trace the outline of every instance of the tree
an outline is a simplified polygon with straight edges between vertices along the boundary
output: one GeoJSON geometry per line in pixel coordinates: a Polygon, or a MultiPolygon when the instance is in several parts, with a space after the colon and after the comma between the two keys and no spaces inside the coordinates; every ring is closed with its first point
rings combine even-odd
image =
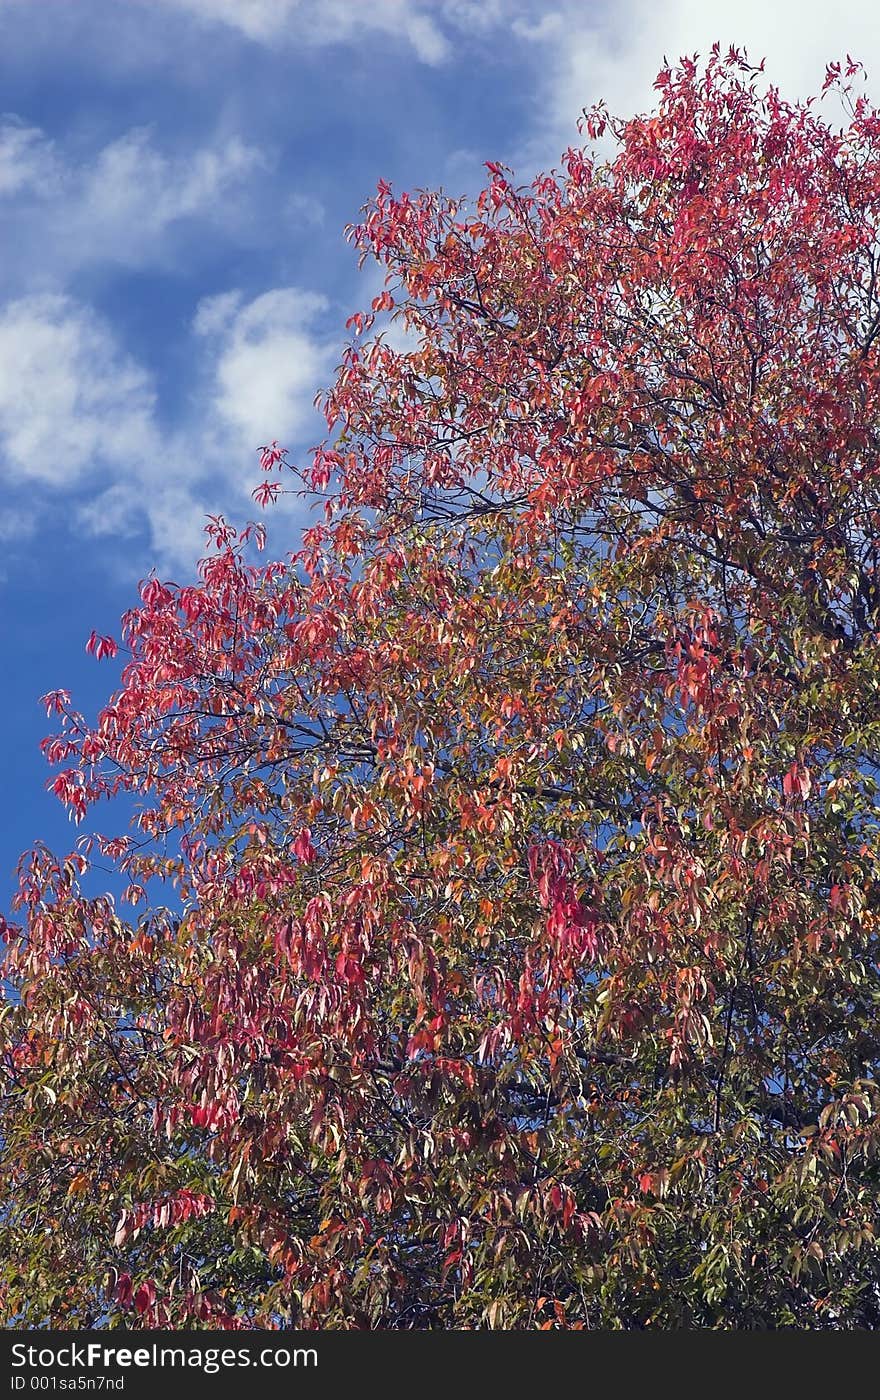
{"type": "MultiPolygon", "coordinates": [[[[815,104],[789,105],[736,51],[660,73],[656,111],[624,122],[591,110],[586,135],[615,142],[610,159],[569,149],[560,172],[520,189],[498,164],[474,208],[436,193],[397,197],[384,183],[350,237],[386,270],[386,289],[361,316],[325,405],[329,435],[299,479],[324,512],[289,559],[255,563],[252,533],[212,521],[213,549],[191,587],[148,580],[122,628],[127,655],[117,692],[92,726],[55,692],[61,733],[46,743],[59,796],[79,816],[105,795],[127,793],[141,806],[129,836],[87,840],[64,862],[39,847],[25,859],[4,969],[2,1295],[8,1324],[433,1328],[853,1328],[880,1324],[878,1052],[880,463],[880,114],[851,88],[857,68],[830,68],[826,88],[848,103],[846,127],[834,130],[815,104]],[[115,862],[134,910],[128,919],[82,881],[93,860],[115,862]]],[[[281,491],[288,460],[276,446],[264,451],[263,505],[281,491]]]]}

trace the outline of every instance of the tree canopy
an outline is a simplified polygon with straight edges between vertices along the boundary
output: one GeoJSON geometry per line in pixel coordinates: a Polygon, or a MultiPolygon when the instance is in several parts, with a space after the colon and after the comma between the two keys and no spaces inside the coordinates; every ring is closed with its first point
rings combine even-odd
{"type": "Polygon", "coordinates": [[[622,121],[595,107],[558,171],[522,186],[499,164],[473,206],[434,191],[398,195],[383,183],[350,238],[385,271],[385,290],[357,317],[325,409],[329,437],[300,468],[275,446],[263,450],[262,506],[289,485],[319,509],[292,555],[264,563],[259,530],[211,522],[212,548],[190,586],[149,579],[123,622],[121,682],[94,724],[60,691],[45,698],[60,732],[45,742],[58,795],[78,817],[120,792],[138,807],[129,835],[86,839],[63,861],[41,846],[25,856],[3,964],[0,1295],[7,1326],[403,1328],[844,1328],[880,1326],[878,1054],[880,457],[880,113],[854,90],[855,66],[829,68],[826,103],[789,104],[738,52],[662,71],[653,113],[622,121]],[[91,892],[108,861],[125,881],[122,901],[91,892]]]}

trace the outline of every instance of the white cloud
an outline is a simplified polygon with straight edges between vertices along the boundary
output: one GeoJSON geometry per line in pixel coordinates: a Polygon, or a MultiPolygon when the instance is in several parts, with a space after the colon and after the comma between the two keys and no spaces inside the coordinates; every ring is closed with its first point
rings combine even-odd
{"type": "Polygon", "coordinates": [[[393,36],[399,33],[404,35],[421,61],[430,65],[440,64],[449,57],[451,49],[449,41],[437,27],[433,20],[424,14],[412,13],[402,7],[399,17],[395,15],[395,7],[390,5],[388,18],[392,22],[379,26],[393,36]]]}
{"type": "Polygon", "coordinates": [[[264,42],[278,37],[298,7],[298,0],[161,0],[169,8],[183,10],[202,20],[234,27],[249,38],[264,42]]]}
{"type": "Polygon", "coordinates": [[[0,315],[0,439],[5,474],[17,482],[30,481],[59,486],[71,486],[96,469],[123,466],[131,460],[138,461],[155,443],[155,398],[149,377],[137,363],[123,353],[109,329],[85,309],[63,295],[25,297],[8,305],[0,315]]]}
{"type": "MultiPolygon", "coordinates": [[[[154,375],[129,353],[116,327],[66,290],[85,268],[161,266],[176,255],[175,229],[185,220],[197,221],[208,238],[259,216],[251,182],[267,165],[258,149],[233,136],[178,153],[161,148],[149,128],[128,131],[86,159],[66,160],[44,132],[13,117],[0,117],[0,214],[7,228],[0,278],[15,295],[0,307],[0,543],[26,538],[33,524],[32,500],[37,487],[47,510],[63,509],[82,534],[149,543],[153,561],[191,564],[202,551],[205,513],[240,501],[254,487],[255,448],[273,432],[291,432],[302,419],[302,394],[310,399],[321,379],[305,323],[323,303],[319,298],[270,296],[248,309],[238,293],[210,299],[201,306],[196,325],[204,373],[193,355],[196,391],[172,430],[160,419],[154,375]]],[[[321,206],[293,195],[289,218],[318,221],[321,206]]]]}
{"type": "Polygon", "coordinates": [[[184,12],[202,21],[234,28],[251,40],[265,44],[292,42],[320,45],[349,42],[360,38],[370,31],[407,42],[419,60],[431,65],[442,63],[451,55],[452,44],[437,21],[437,16],[449,24],[486,27],[485,12],[500,12],[502,0],[485,0],[485,5],[473,0],[445,0],[420,7],[409,0],[373,0],[369,3],[354,3],[350,0],[160,0],[168,8],[184,12]]]}
{"type": "Polygon", "coordinates": [[[197,308],[192,330],[206,352],[202,388],[195,393],[186,420],[170,432],[160,421],[152,376],[120,344],[109,323],[69,296],[44,294],[19,298],[0,310],[0,486],[4,494],[0,542],[26,537],[33,524],[33,492],[41,488],[48,504],[62,502],[83,534],[121,540],[148,534],[153,559],[161,566],[190,565],[202,550],[205,514],[224,505],[238,511],[257,481],[255,449],[274,437],[293,448],[320,435],[311,400],[329,372],[331,346],[316,334],[314,321],[326,308],[325,298],[293,288],[276,288],[247,303],[236,290],[204,299],[197,308]]]}
{"type": "Polygon", "coordinates": [[[565,16],[559,11],[547,11],[536,19],[522,18],[514,19],[511,25],[512,31],[520,38],[530,43],[539,42],[559,36],[563,32],[565,25],[565,16]]]}
{"type": "Polygon", "coordinates": [[[179,156],[168,156],[155,148],[150,131],[136,128],[103,149],[92,167],[82,172],[76,197],[77,209],[69,211],[84,233],[87,229],[109,253],[116,248],[121,259],[139,261],[162,233],[177,221],[200,214],[214,219],[225,198],[265,164],[259,152],[237,138],[179,156]]]}
{"type": "MultiPolygon", "coordinates": [[[[217,510],[217,502],[206,492],[202,495],[197,484],[177,481],[165,453],[166,476],[156,477],[155,473],[135,472],[125,480],[112,484],[77,507],[76,521],[86,535],[94,538],[132,540],[142,534],[146,523],[149,536],[149,563],[159,568],[191,567],[204,551],[204,525],[208,510],[217,510]]],[[[181,457],[175,465],[182,465],[181,457]]]]}
{"type": "Polygon", "coordinates": [[[519,5],[510,3],[510,0],[441,0],[440,7],[446,21],[464,31],[474,32],[487,31],[510,20],[511,14],[519,9],[519,5]]]}
{"type": "Polygon", "coordinates": [[[162,433],[156,415],[156,399],[150,374],[122,349],[110,327],[88,308],[64,295],[40,295],[17,300],[0,311],[0,478],[5,500],[0,520],[0,541],[22,540],[35,532],[34,491],[39,488],[42,508],[63,502],[70,518],[86,535],[124,538],[147,532],[153,553],[163,564],[196,559],[205,509],[197,494],[197,481],[187,479],[198,459],[181,442],[162,433]]]}
{"type": "Polygon", "coordinates": [[[26,124],[13,116],[0,117],[0,196],[19,195],[26,192],[47,193],[57,182],[59,172],[52,145],[40,129],[26,124]]]}
{"type": "Polygon", "coordinates": [[[253,179],[268,167],[260,150],[235,136],[183,152],[169,153],[158,148],[148,127],[131,130],[102,148],[90,160],[64,162],[54,144],[38,129],[9,118],[0,121],[0,200],[5,202],[3,217],[10,234],[2,274],[19,288],[60,286],[80,267],[100,263],[139,267],[166,261],[175,230],[186,220],[198,220],[212,228],[241,228],[256,218],[253,201],[243,197],[253,179]]]}
{"type": "Polygon", "coordinates": [[[205,297],[199,302],[193,321],[193,330],[198,337],[215,337],[226,334],[232,325],[242,300],[242,292],[236,289],[205,297]]]}
{"type": "Polygon", "coordinates": [[[292,287],[272,289],[243,306],[239,292],[226,292],[201,301],[192,325],[197,335],[212,340],[214,367],[213,413],[247,452],[272,438],[290,444],[313,417],[312,400],[326,375],[331,346],[319,339],[312,328],[316,317],[328,307],[325,297],[292,287]]]}

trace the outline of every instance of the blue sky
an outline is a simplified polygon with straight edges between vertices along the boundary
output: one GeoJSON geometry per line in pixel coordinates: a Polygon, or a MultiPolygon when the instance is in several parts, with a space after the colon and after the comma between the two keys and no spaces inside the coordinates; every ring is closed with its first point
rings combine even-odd
{"type": "MultiPolygon", "coordinates": [[[[880,75],[880,45],[868,0],[851,0],[843,10],[816,3],[683,0],[535,3],[531,0],[12,0],[0,0],[0,654],[4,663],[0,741],[0,908],[6,907],[17,855],[39,837],[64,850],[75,836],[46,783],[38,742],[48,727],[36,697],[51,688],[68,687],[82,710],[92,714],[114,685],[114,666],[88,659],[83,647],[92,628],[111,633],[150,568],[181,582],[193,572],[208,511],[249,519],[259,444],[278,438],[295,458],[322,436],[311,402],[338,362],[346,316],[366,305],[379,286],[374,270],[360,273],[341,232],[383,177],[400,189],[439,184],[454,194],[478,190],[485,159],[511,163],[524,180],[555,162],[575,136],[579,109],[601,97],[622,114],[651,106],[651,83],[664,58],[733,42],[768,60],[768,76],[794,97],[818,90],[827,60],[851,53],[880,75]]],[[[279,553],[295,547],[295,519],[273,525],[270,543],[279,553]]]]}

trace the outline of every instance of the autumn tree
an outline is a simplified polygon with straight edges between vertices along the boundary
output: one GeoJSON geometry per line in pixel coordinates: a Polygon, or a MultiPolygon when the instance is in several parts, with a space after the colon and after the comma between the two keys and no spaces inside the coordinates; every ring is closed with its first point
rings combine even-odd
{"type": "Polygon", "coordinates": [[[117,692],[91,725],[60,691],[46,698],[61,731],[45,744],[58,795],[79,818],[103,797],[126,793],[138,812],[128,836],[84,839],[65,861],[38,847],[24,859],[4,966],[2,1296],[7,1325],[365,1328],[844,1328],[880,1326],[878,1054],[880,457],[880,115],[854,87],[856,67],[829,69],[825,103],[789,104],[737,52],[660,73],[655,112],[624,121],[595,108],[558,171],[522,187],[498,164],[473,207],[434,192],[398,196],[384,183],[350,237],[385,273],[385,291],[358,317],[325,408],[329,438],[299,470],[276,447],[264,450],[263,506],[285,488],[308,491],[320,511],[292,555],[267,564],[251,551],[255,536],[216,520],[198,583],[180,587],[151,578],[122,624],[124,663],[117,692]],[[132,910],[96,893],[94,862],[116,865],[132,910]]]}

